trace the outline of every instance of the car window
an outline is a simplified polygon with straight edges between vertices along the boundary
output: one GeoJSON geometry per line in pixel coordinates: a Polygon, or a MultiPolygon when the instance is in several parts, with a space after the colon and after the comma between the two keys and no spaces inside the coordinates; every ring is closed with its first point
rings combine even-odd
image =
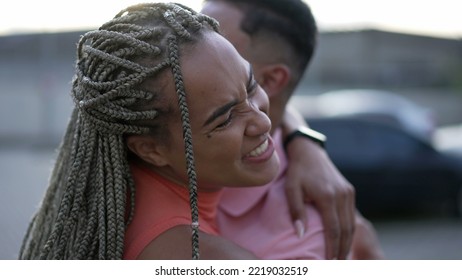
{"type": "Polygon", "coordinates": [[[341,160],[351,162],[371,163],[383,161],[405,160],[418,155],[431,152],[431,148],[415,138],[409,135],[406,131],[370,122],[337,118],[312,121],[308,120],[308,123],[314,128],[327,135],[327,140],[326,147],[327,151],[334,161],[341,160]]]}
{"type": "Polygon", "coordinates": [[[385,159],[404,160],[417,155],[418,154],[424,152],[425,148],[421,142],[407,134],[404,130],[395,129],[387,126],[366,124],[361,131],[357,131],[364,136],[362,139],[362,146],[367,147],[367,151],[371,152],[371,156],[376,156],[385,159]]]}
{"type": "Polygon", "coordinates": [[[326,150],[335,162],[336,161],[341,160],[354,161],[360,157],[364,157],[364,151],[360,149],[361,137],[358,133],[358,129],[355,127],[354,123],[342,121],[335,119],[317,119],[315,120],[307,120],[311,127],[323,133],[327,136],[326,150]]]}

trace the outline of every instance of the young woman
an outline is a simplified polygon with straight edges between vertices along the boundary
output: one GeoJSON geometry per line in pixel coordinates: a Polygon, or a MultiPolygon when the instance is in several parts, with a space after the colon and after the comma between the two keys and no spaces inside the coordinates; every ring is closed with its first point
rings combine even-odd
{"type": "Polygon", "coordinates": [[[268,97],[255,81],[249,63],[242,59],[232,45],[217,33],[217,23],[212,19],[180,5],[155,3],[135,5],[123,10],[112,20],[82,37],[78,46],[78,59],[72,92],[75,107],[42,205],[31,223],[19,257],[26,259],[183,259],[199,257],[199,238],[201,258],[253,258],[254,256],[238,246],[219,237],[215,223],[215,212],[222,186],[257,186],[270,182],[277,172],[279,164],[270,135],[271,124],[267,115],[268,97]]]}

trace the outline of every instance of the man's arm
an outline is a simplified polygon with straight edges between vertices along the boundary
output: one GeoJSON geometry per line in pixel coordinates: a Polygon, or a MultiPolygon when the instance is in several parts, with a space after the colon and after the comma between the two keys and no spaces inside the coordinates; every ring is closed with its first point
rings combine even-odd
{"type": "Polygon", "coordinates": [[[381,260],[385,259],[385,255],[381,247],[379,237],[372,223],[365,218],[357,210],[356,217],[356,224],[351,251],[351,259],[358,260],[381,260]]]}
{"type": "MultiPolygon", "coordinates": [[[[313,141],[304,137],[294,137],[287,145],[286,150],[289,160],[287,175],[286,192],[291,212],[297,231],[303,231],[306,224],[306,216],[304,210],[304,202],[312,202],[320,212],[325,230],[326,248],[326,255],[328,259],[346,259],[352,243],[355,225],[355,194],[353,186],[347,181],[334,165],[323,148],[313,141]]],[[[300,114],[287,106],[283,121],[283,134],[287,136],[301,126],[308,126],[300,114]]]]}

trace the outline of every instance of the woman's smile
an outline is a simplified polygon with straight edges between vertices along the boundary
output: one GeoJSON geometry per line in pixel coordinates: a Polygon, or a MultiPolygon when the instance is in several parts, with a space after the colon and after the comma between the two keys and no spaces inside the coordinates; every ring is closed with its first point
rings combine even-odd
{"type": "Polygon", "coordinates": [[[253,150],[247,154],[244,158],[246,161],[259,162],[265,161],[272,157],[274,150],[273,142],[270,136],[266,140],[253,150]]]}

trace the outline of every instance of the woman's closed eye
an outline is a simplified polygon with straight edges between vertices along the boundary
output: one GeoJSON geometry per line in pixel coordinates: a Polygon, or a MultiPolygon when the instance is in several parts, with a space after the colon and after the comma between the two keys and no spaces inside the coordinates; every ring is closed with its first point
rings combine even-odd
{"type": "Polygon", "coordinates": [[[247,92],[248,98],[250,98],[254,95],[255,91],[259,84],[257,82],[254,76],[252,67],[250,67],[249,70],[249,80],[247,84],[246,90],[247,92]]]}
{"type": "Polygon", "coordinates": [[[233,116],[234,115],[230,112],[228,116],[225,121],[216,126],[216,129],[221,129],[226,127],[231,123],[233,116]]]}

